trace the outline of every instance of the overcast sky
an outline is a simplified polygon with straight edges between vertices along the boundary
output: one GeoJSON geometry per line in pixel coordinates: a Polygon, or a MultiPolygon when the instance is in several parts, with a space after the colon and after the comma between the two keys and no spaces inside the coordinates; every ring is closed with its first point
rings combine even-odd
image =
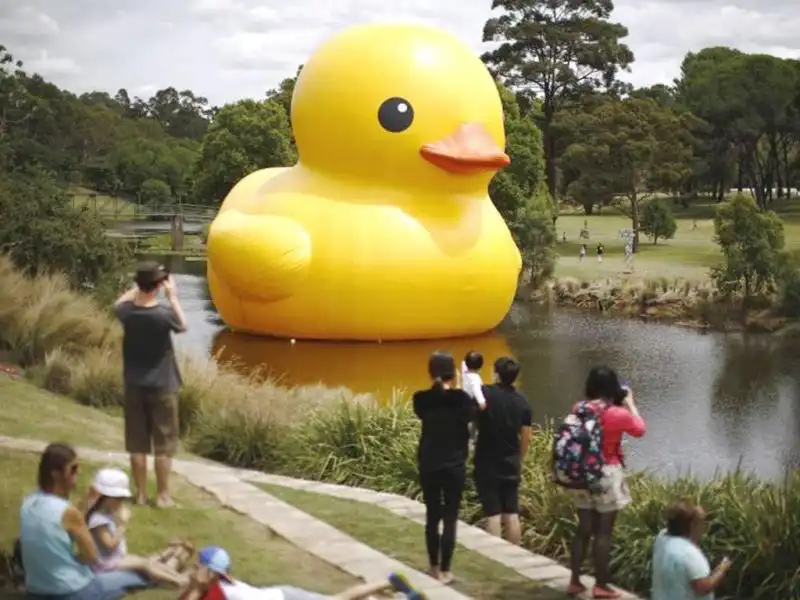
{"type": "MultiPolygon", "coordinates": [[[[260,97],[283,78],[293,75],[319,42],[343,26],[368,21],[423,21],[451,30],[480,52],[482,28],[490,13],[490,0],[0,0],[0,42],[26,63],[25,67],[75,92],[127,88],[131,94],[147,97],[155,90],[169,86],[192,90],[218,105],[244,97],[260,97]]],[[[799,0],[617,0],[613,18],[629,28],[628,42],[637,57],[628,79],[637,86],[672,81],[686,52],[712,45],[729,45],[746,51],[769,53],[786,57],[800,57],[800,11],[799,0]]]]}

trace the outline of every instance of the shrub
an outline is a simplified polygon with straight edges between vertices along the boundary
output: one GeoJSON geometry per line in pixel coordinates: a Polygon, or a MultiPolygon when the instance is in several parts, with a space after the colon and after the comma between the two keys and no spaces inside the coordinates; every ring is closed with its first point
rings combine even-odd
{"type": "Polygon", "coordinates": [[[25,277],[18,272],[7,258],[0,256],[0,331],[0,348],[8,353],[21,365],[30,365],[43,361],[47,353],[57,348],[78,354],[89,349],[112,347],[119,339],[119,329],[109,318],[101,316],[103,311],[88,297],[72,290],[65,279],[57,275],[49,275],[32,278],[25,277]]]}

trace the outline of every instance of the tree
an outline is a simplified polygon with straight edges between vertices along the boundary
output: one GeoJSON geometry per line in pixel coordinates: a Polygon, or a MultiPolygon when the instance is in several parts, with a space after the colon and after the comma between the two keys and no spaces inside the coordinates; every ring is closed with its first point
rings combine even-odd
{"type": "Polygon", "coordinates": [[[750,298],[773,285],[783,266],[782,253],[785,244],[782,220],[772,211],[761,212],[753,198],[739,194],[726,203],[719,205],[714,219],[715,241],[720,247],[725,261],[711,270],[711,275],[719,290],[726,293],[739,292],[743,294],[745,308],[750,298]]]}
{"type": "Polygon", "coordinates": [[[552,249],[555,239],[553,223],[554,209],[551,198],[547,192],[544,177],[544,162],[541,133],[535,123],[535,114],[532,110],[523,115],[515,95],[499,83],[498,90],[503,103],[506,135],[506,150],[511,159],[511,165],[497,174],[490,183],[489,192],[491,199],[506,222],[522,254],[524,275],[535,285],[552,274],[554,267],[554,255],[552,249]]]}
{"type": "Polygon", "coordinates": [[[491,9],[503,11],[500,16],[491,18],[484,26],[483,41],[500,42],[500,46],[482,57],[494,74],[513,90],[539,96],[542,101],[542,121],[547,187],[551,196],[555,197],[557,192],[556,169],[556,141],[552,127],[554,115],[566,105],[579,102],[584,95],[599,90],[619,90],[619,83],[614,80],[619,70],[628,68],[634,59],[632,51],[619,41],[628,35],[627,28],[608,20],[614,8],[612,0],[493,0],[491,9]]]}
{"type": "Polygon", "coordinates": [[[202,142],[200,155],[195,165],[195,184],[194,193],[197,200],[203,203],[221,202],[233,186],[246,175],[260,168],[288,166],[296,162],[297,156],[292,146],[289,120],[283,107],[274,100],[259,101],[245,100],[225,106],[217,113],[202,142]]]}
{"type": "Polygon", "coordinates": [[[676,189],[690,173],[693,149],[691,132],[692,120],[658,104],[652,99],[629,98],[625,100],[611,99],[601,104],[592,112],[575,116],[579,142],[570,144],[561,159],[566,169],[577,175],[569,187],[570,191],[590,189],[594,185],[605,194],[613,195],[619,209],[630,218],[634,234],[634,251],[638,250],[640,223],[640,204],[649,198],[654,191],[676,189]]]}
{"type": "Polygon", "coordinates": [[[172,191],[168,184],[158,179],[147,179],[141,185],[139,191],[139,198],[141,203],[154,206],[157,205],[171,204],[173,202],[172,191]]]}
{"type": "Polygon", "coordinates": [[[62,272],[75,287],[96,289],[109,281],[118,278],[130,255],[123,243],[106,235],[106,227],[101,218],[88,209],[75,210],[66,196],[49,173],[35,169],[0,176],[0,239],[0,252],[8,255],[16,265],[32,276],[40,272],[62,272]]]}
{"type": "Polygon", "coordinates": [[[282,106],[289,117],[291,116],[291,105],[294,89],[303,67],[304,66],[300,64],[294,77],[286,78],[281,81],[277,88],[270,89],[266,93],[266,98],[274,100],[282,106]]]}
{"type": "Polygon", "coordinates": [[[707,48],[695,54],[689,53],[683,62],[681,79],[677,83],[678,99],[709,125],[703,137],[709,182],[718,201],[722,200],[725,191],[734,180],[739,191],[746,187],[752,189],[759,207],[766,209],[773,197],[773,191],[777,186],[779,198],[783,195],[791,173],[790,145],[798,139],[800,84],[800,68],[796,62],[767,55],[750,55],[727,48],[707,48]]]}
{"type": "Polygon", "coordinates": [[[661,198],[654,198],[644,204],[641,216],[641,230],[649,237],[653,238],[653,244],[656,245],[659,239],[671,239],[675,235],[677,228],[677,224],[673,213],[669,203],[665,200],[661,198]]]}

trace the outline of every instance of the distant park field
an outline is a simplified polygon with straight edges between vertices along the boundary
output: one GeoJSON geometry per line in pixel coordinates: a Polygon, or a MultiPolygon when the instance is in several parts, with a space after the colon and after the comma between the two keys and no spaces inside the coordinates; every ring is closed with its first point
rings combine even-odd
{"type": "MultiPolygon", "coordinates": [[[[661,240],[654,246],[650,238],[641,235],[639,252],[633,258],[633,272],[628,275],[624,260],[624,243],[619,237],[619,230],[630,226],[630,219],[609,206],[600,213],[590,216],[574,213],[560,215],[556,223],[557,242],[555,248],[559,257],[556,268],[556,277],[573,277],[583,280],[593,280],[620,276],[646,279],[664,277],[700,281],[707,278],[709,268],[721,259],[718,247],[713,241],[714,233],[713,219],[717,204],[700,201],[683,210],[677,203],[672,207],[679,225],[674,238],[670,240],[661,240]],[[603,243],[606,251],[602,263],[598,263],[595,249],[599,241],[603,243]],[[586,220],[591,238],[584,241],[578,236],[586,220]],[[587,243],[587,257],[579,262],[580,243],[587,243]],[[566,233],[566,243],[562,240],[566,233]]],[[[787,249],[800,250],[800,198],[794,197],[790,200],[775,200],[773,208],[784,220],[787,249]]]]}

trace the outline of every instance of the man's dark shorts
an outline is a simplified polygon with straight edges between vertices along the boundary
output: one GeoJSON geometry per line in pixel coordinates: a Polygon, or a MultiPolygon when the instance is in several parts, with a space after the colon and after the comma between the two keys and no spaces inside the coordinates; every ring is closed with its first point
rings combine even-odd
{"type": "Polygon", "coordinates": [[[124,411],[126,451],[131,454],[153,454],[163,456],[172,456],[177,452],[179,440],[179,419],[177,394],[164,392],[158,389],[126,386],[124,411]]]}
{"type": "Polygon", "coordinates": [[[476,468],[474,476],[477,493],[485,516],[491,517],[503,514],[519,514],[519,478],[499,478],[488,468],[476,468]]]}

